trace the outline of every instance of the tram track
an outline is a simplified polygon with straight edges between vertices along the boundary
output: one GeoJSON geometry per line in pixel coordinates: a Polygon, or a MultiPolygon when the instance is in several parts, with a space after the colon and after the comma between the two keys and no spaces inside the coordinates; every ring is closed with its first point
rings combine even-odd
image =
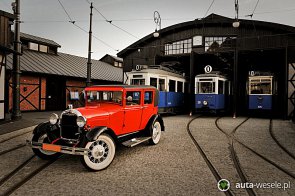
{"type": "MultiPolygon", "coordinates": [[[[189,135],[194,144],[201,155],[205,161],[211,172],[214,176],[216,180],[216,183],[220,181],[222,179],[220,175],[217,170],[208,158],[207,156],[201,147],[198,142],[193,136],[191,132],[190,127],[189,127],[192,122],[197,119],[201,117],[202,115],[195,117],[189,121],[186,128],[189,135]]],[[[228,196],[233,196],[233,192],[232,194],[231,190],[230,190],[223,192],[228,196]]]]}
{"type": "Polygon", "coordinates": [[[26,171],[30,171],[33,166],[34,168],[34,163],[32,163],[37,156],[36,155],[32,155],[16,168],[12,171],[3,177],[0,181],[0,190],[3,190],[4,187],[5,189],[0,195],[6,196],[10,195],[19,188],[39,173],[58,160],[60,157],[51,160],[45,161],[46,162],[40,165],[42,166],[36,167],[36,165],[40,163],[35,163],[36,168],[28,173],[26,171]],[[15,178],[15,179],[12,178],[16,177],[15,178]],[[5,187],[3,186],[6,185],[5,187]]]}
{"type": "Polygon", "coordinates": [[[295,155],[292,153],[279,142],[275,136],[273,132],[273,119],[270,119],[269,130],[269,132],[272,138],[281,149],[287,154],[295,160],[295,155]]]}
{"type": "Polygon", "coordinates": [[[0,152],[0,156],[4,155],[5,154],[19,149],[26,146],[26,144],[20,144],[16,146],[6,150],[0,152]]]}
{"type": "MultiPolygon", "coordinates": [[[[233,163],[234,163],[234,167],[235,167],[238,174],[240,178],[243,183],[247,183],[248,181],[241,166],[236,152],[234,146],[234,138],[233,140],[234,135],[238,128],[244,124],[250,118],[247,118],[239,124],[232,130],[230,134],[226,133],[218,124],[218,120],[222,118],[223,117],[220,117],[215,120],[215,124],[218,129],[226,135],[229,141],[229,147],[233,163]]],[[[253,189],[249,188],[246,189],[248,195],[253,196],[257,195],[256,194],[253,189]]]]}
{"type": "MultiPolygon", "coordinates": [[[[225,134],[228,138],[232,138],[232,140],[243,146],[243,147],[247,149],[262,159],[275,167],[279,170],[281,171],[292,178],[295,179],[295,174],[291,172],[285,168],[281,166],[275,162],[271,160],[254,150],[242,142],[237,138],[234,135],[234,134],[241,125],[245,123],[243,123],[236,127],[235,130],[230,133],[230,134],[221,129],[219,129],[221,132],[225,134]]],[[[218,120],[219,120],[223,117],[219,117],[218,120]]],[[[245,119],[248,120],[249,118],[245,119]]]]}
{"type": "Polygon", "coordinates": [[[18,137],[29,133],[33,131],[31,129],[29,130],[24,132],[20,134],[15,135],[5,139],[1,140],[0,139],[0,144],[8,141],[18,137]]]}

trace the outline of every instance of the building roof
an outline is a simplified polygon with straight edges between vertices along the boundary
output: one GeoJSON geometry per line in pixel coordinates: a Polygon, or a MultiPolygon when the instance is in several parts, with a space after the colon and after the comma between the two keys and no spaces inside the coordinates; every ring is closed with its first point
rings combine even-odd
{"type": "Polygon", "coordinates": [[[15,18],[13,14],[6,12],[2,10],[0,10],[0,16],[4,16],[12,20],[16,19],[15,18]]]}
{"type": "MultiPolygon", "coordinates": [[[[24,50],[23,54],[20,58],[21,71],[26,72],[49,74],[64,76],[84,78],[88,77],[87,76],[87,58],[72,55],[58,52],[57,55],[28,50],[24,50]]],[[[96,60],[92,60],[92,79],[110,81],[123,82],[123,72],[122,68],[115,67],[109,64],[96,60]]],[[[7,58],[7,69],[12,69],[13,60],[11,54],[7,58]]]]}
{"type": "Polygon", "coordinates": [[[115,56],[107,54],[103,56],[100,60],[101,60],[107,57],[108,56],[109,56],[115,60],[119,62],[123,62],[123,58],[122,58],[115,56]]]}
{"type": "Polygon", "coordinates": [[[31,35],[24,33],[21,32],[20,35],[21,39],[24,40],[31,41],[35,43],[38,43],[43,44],[48,46],[61,47],[59,44],[52,40],[47,39],[31,35]]]}
{"type": "MultiPolygon", "coordinates": [[[[222,16],[213,13],[202,19],[196,19],[192,21],[185,22],[173,25],[160,30],[159,31],[160,35],[167,35],[181,30],[193,28],[203,28],[207,26],[219,25],[219,27],[221,23],[223,26],[227,25],[232,26],[232,23],[236,20],[234,19],[222,16]]],[[[295,27],[274,23],[262,21],[239,19],[239,20],[244,27],[251,26],[255,25],[255,28],[260,27],[267,29],[272,29],[281,30],[282,32],[291,33],[295,33],[295,27]]],[[[129,53],[156,39],[158,39],[153,36],[153,33],[152,33],[148,35],[139,40],[117,53],[117,56],[121,57],[125,57],[129,53]]],[[[238,28],[242,28],[242,25],[241,27],[238,28]]]]}

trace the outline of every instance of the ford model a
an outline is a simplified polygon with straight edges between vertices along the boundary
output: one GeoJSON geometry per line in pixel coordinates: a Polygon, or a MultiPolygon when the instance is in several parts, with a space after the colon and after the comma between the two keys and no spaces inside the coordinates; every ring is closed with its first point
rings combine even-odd
{"type": "Polygon", "coordinates": [[[49,121],[38,125],[34,130],[32,141],[28,141],[36,155],[44,159],[49,159],[58,157],[62,153],[76,155],[81,155],[81,161],[85,167],[91,170],[102,170],[110,165],[115,155],[116,148],[116,144],[121,143],[126,146],[131,147],[141,143],[147,141],[151,144],[156,144],[160,141],[161,131],[164,131],[164,126],[162,118],[158,114],[158,92],[156,88],[149,86],[132,86],[119,85],[115,86],[94,86],[85,88],[85,107],[73,109],[68,109],[60,114],[62,115],[52,114],[49,121]]]}

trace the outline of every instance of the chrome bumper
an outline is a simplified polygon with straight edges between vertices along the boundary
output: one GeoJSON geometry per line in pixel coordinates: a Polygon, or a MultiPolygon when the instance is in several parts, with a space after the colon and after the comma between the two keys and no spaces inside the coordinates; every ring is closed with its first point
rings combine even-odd
{"type": "MultiPolygon", "coordinates": [[[[87,154],[90,150],[85,148],[81,148],[73,147],[63,146],[52,144],[46,144],[48,145],[59,148],[59,150],[51,150],[45,149],[48,151],[59,152],[59,153],[75,155],[87,155],[87,154]]],[[[35,142],[28,140],[26,140],[27,145],[33,148],[41,149],[45,150],[43,148],[43,143],[35,142]]]]}

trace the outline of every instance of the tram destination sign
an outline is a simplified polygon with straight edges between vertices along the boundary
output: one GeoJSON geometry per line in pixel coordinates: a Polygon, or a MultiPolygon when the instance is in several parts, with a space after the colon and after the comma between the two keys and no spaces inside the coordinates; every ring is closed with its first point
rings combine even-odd
{"type": "Polygon", "coordinates": [[[211,73],[212,71],[212,66],[208,65],[207,64],[204,68],[205,73],[211,73]]]}

